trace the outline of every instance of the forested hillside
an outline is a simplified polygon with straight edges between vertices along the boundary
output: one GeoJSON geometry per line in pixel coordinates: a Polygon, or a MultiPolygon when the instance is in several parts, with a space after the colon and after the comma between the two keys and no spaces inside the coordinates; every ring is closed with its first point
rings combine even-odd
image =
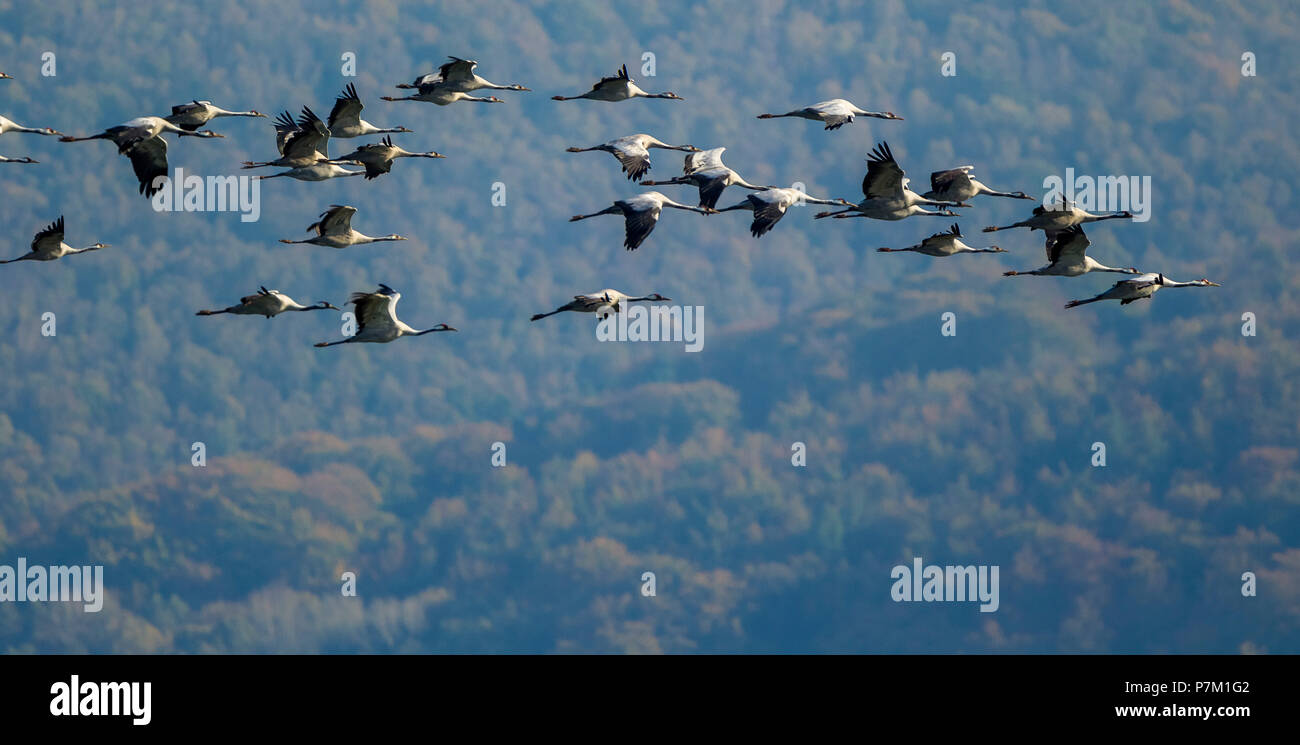
{"type": "MultiPolygon", "coordinates": [[[[373,124],[414,129],[393,141],[446,160],[403,160],[378,180],[263,181],[258,222],[230,213],[155,212],[112,144],[4,133],[0,155],[34,157],[39,165],[0,164],[0,259],[22,255],[37,230],[64,214],[71,245],[112,244],[89,255],[0,266],[0,563],[104,564],[107,600],[98,614],[74,604],[0,603],[0,649],[16,652],[565,652],[1300,651],[1300,256],[1293,207],[1300,164],[1300,6],[1290,2],[1016,3],[867,2],[421,3],[408,2],[0,3],[0,116],[81,136],[197,98],[235,110],[327,112],[342,87],[354,82],[373,124]],[[957,219],[813,220],[818,207],[795,207],[762,239],[749,235],[750,213],[667,214],[638,251],[624,251],[621,219],[567,220],[641,191],[607,154],[564,152],[635,132],[726,151],[726,162],[756,184],[804,184],[809,194],[858,202],[869,149],[885,139],[919,192],[933,171],[969,163],[988,185],[1042,197],[1044,177],[1066,171],[1151,177],[1151,219],[1086,225],[1097,259],[1223,287],[1167,290],[1148,302],[1061,307],[1101,292],[1122,276],[1002,277],[1045,264],[1042,232],[979,233],[1027,217],[1035,202],[979,197],[957,219]],[[382,282],[402,292],[401,318],[421,329],[446,321],[460,333],[317,350],[312,343],[341,337],[338,313],[197,317],[264,286],[335,305],[382,282]],[[529,317],[606,286],[705,308],[704,349],[692,355],[673,343],[600,343],[591,316],[567,313],[530,324],[529,317]],[[891,568],[920,556],[928,563],[1000,566],[1001,607],[891,601],[891,568]],[[533,90],[497,93],[504,104],[382,102],[450,55],[478,59],[483,77],[533,90]],[[331,203],[357,206],[356,229],[412,239],[343,249],[288,244],[331,203]],[[675,91],[685,101],[560,102],[625,64],[644,89],[675,91]],[[803,119],[755,119],[838,96],[905,120],[860,119],[833,132],[803,119]],[[913,244],[957,221],[972,245],[999,244],[1007,253],[944,258],[875,252],[913,244]],[[342,573],[356,573],[357,597],[341,596],[342,573]],[[1242,597],[1243,572],[1258,576],[1258,595],[1242,597]],[[41,75],[43,53],[56,53],[57,75],[41,75]],[[206,467],[191,465],[193,442],[205,443],[206,467]],[[794,442],[806,444],[806,467],[791,465],[794,442]],[[642,573],[655,572],[656,595],[642,596],[642,573]],[[1093,467],[1093,443],[1105,443],[1106,467],[1093,467]],[[57,335],[41,334],[45,312],[57,315],[57,335]],[[955,337],[940,333],[945,312],[955,313],[955,337]],[[491,465],[495,442],[505,443],[505,467],[491,465]]],[[[275,157],[271,119],[227,119],[209,125],[226,139],[169,138],[171,165],[198,174],[248,174],[239,163],[275,157]]],[[[654,149],[652,179],[680,174],[682,153],[654,149]]],[[[694,205],[695,189],[665,185],[660,191],[694,205]]],[[[338,155],[369,139],[331,142],[338,155]]]]}

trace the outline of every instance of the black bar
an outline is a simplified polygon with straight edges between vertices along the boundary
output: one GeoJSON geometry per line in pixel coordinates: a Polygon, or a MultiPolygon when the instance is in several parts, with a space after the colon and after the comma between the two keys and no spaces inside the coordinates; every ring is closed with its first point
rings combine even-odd
{"type": "Polygon", "coordinates": [[[819,727],[840,724],[875,727],[875,722],[923,722],[925,732],[1045,733],[1101,728],[1117,730],[1211,728],[1234,732],[1287,723],[1296,707],[1295,658],[1264,656],[711,656],[619,659],[590,656],[430,656],[10,656],[0,679],[0,714],[8,729],[29,723],[43,732],[94,731],[238,734],[252,731],[335,734],[372,728],[471,725],[476,728],[522,727],[563,714],[572,718],[572,731],[599,733],[598,720],[613,714],[663,723],[749,712],[736,724],[797,724],[815,714],[819,727]],[[71,682],[75,674],[80,688],[88,682],[150,682],[149,724],[133,725],[131,716],[52,716],[52,685],[71,682]],[[1210,720],[1166,707],[1214,707],[1210,720]],[[1116,707],[1156,707],[1148,715],[1117,716],[1116,707]]]}

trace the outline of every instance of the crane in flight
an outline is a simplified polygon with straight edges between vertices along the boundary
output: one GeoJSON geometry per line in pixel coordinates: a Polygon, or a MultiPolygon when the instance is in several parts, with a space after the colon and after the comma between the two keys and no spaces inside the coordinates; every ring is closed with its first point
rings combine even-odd
{"type": "Polygon", "coordinates": [[[358,326],[354,335],[339,341],[315,343],[314,347],[324,347],[352,343],[388,343],[404,336],[418,336],[438,332],[458,330],[444,323],[425,330],[414,329],[396,317],[395,308],[402,295],[390,287],[381,283],[375,292],[354,292],[348,302],[354,306],[358,326]]]}
{"type": "Polygon", "coordinates": [[[308,311],[329,309],[342,310],[326,301],[306,306],[299,303],[286,294],[278,290],[269,290],[261,285],[258,293],[240,298],[239,304],[218,310],[200,310],[195,313],[199,316],[207,316],[221,314],[252,315],[261,315],[269,319],[284,312],[297,311],[308,311]]]}

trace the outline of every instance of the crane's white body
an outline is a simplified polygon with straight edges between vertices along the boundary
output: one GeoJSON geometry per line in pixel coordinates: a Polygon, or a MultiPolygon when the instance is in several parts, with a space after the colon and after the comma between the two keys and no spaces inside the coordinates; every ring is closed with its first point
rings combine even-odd
{"type": "Polygon", "coordinates": [[[10,132],[28,133],[48,136],[61,135],[62,133],[49,127],[41,128],[26,127],[15,122],[5,117],[0,116],[0,135],[10,132]]]}
{"type": "Polygon", "coordinates": [[[307,228],[308,232],[315,230],[317,235],[311,238],[297,241],[282,238],[280,242],[288,244],[310,244],[340,249],[353,245],[387,241],[405,241],[405,237],[395,234],[376,237],[368,236],[353,229],[350,224],[350,220],[357,211],[355,207],[344,205],[333,205],[320,215],[320,220],[307,228]]]}
{"type": "Polygon", "coordinates": [[[852,205],[844,199],[823,199],[809,196],[799,189],[774,187],[761,190],[748,195],[739,203],[717,211],[721,212],[739,210],[753,211],[754,215],[751,225],[751,233],[756,239],[769,232],[784,215],[789,207],[800,203],[826,205],[852,205]]]}
{"type": "Polygon", "coordinates": [[[1086,254],[1086,249],[1092,244],[1079,225],[1049,234],[1046,244],[1046,252],[1049,263],[1045,266],[1031,271],[1006,271],[1003,276],[1025,276],[1029,275],[1074,277],[1093,272],[1112,272],[1138,275],[1142,273],[1137,269],[1111,267],[1102,264],[1086,254]]]}
{"type": "Polygon", "coordinates": [[[611,153],[620,163],[629,180],[638,179],[651,168],[649,149],[654,148],[684,151],[695,153],[700,150],[692,145],[673,145],[665,143],[648,134],[641,133],[620,137],[593,147],[570,147],[566,150],[571,153],[597,151],[611,153]]]}
{"type": "Polygon", "coordinates": [[[610,102],[617,102],[637,98],[656,98],[678,100],[684,100],[673,92],[648,93],[638,87],[628,74],[625,63],[614,76],[604,77],[594,85],[591,90],[577,96],[552,96],[553,100],[564,101],[582,99],[610,102]]]}
{"type": "Polygon", "coordinates": [[[106,139],[115,143],[119,149],[119,153],[126,153],[132,146],[166,133],[171,133],[180,136],[189,136],[207,138],[219,138],[224,136],[214,132],[206,131],[199,132],[186,130],[175,125],[163,118],[154,116],[145,116],[136,118],[105,130],[99,134],[80,138],[65,136],[60,139],[64,142],[75,142],[99,139],[106,139]]]}
{"type": "Polygon", "coordinates": [[[659,220],[662,209],[666,207],[696,212],[702,214],[711,214],[717,211],[678,203],[657,191],[650,191],[614,202],[612,206],[598,212],[586,215],[578,215],[570,218],[570,222],[608,214],[621,214],[625,219],[625,237],[624,246],[629,250],[635,250],[650,234],[659,220]]]}
{"type": "Polygon", "coordinates": [[[196,315],[204,316],[222,314],[247,315],[260,315],[270,319],[282,313],[292,311],[306,311],[330,309],[341,310],[325,301],[310,306],[302,305],[286,294],[278,290],[261,287],[257,294],[242,297],[238,305],[219,310],[199,310],[196,315]]]}
{"type": "Polygon", "coordinates": [[[853,121],[858,116],[895,120],[903,119],[891,112],[873,112],[862,109],[846,99],[833,99],[782,114],[761,114],[756,118],[767,119],[789,117],[802,118],[823,123],[826,130],[835,130],[853,121]]]}
{"type": "Polygon", "coordinates": [[[1161,288],[1221,286],[1207,279],[1184,282],[1171,281],[1161,273],[1147,273],[1116,282],[1112,288],[1090,299],[1069,301],[1064,307],[1069,308],[1104,300],[1119,300],[1122,306],[1142,299],[1149,299],[1161,288]]]}
{"type": "Polygon", "coordinates": [[[504,101],[494,96],[480,97],[473,96],[463,91],[447,87],[440,83],[419,86],[417,94],[401,97],[383,96],[380,100],[389,101],[402,101],[407,100],[431,103],[442,107],[459,101],[490,103],[503,103],[504,101]]]}
{"type": "Polygon", "coordinates": [[[1020,227],[1026,227],[1032,230],[1042,230],[1051,235],[1059,231],[1086,223],[1115,219],[1132,219],[1134,214],[1124,211],[1108,214],[1093,214],[1070,204],[1057,204],[1050,208],[1040,205],[1034,208],[1031,217],[1019,222],[1006,226],[991,226],[984,228],[984,232],[992,232],[1020,227]]]}
{"type": "Polygon", "coordinates": [[[63,242],[64,236],[64,219],[61,215],[57,220],[36,234],[31,242],[29,253],[9,260],[0,260],[0,264],[12,263],[22,261],[53,261],[69,255],[93,251],[108,247],[110,244],[96,243],[84,248],[75,248],[63,242]]]}
{"type": "Polygon", "coordinates": [[[366,168],[365,175],[367,180],[373,179],[383,174],[390,172],[394,160],[402,157],[445,158],[442,154],[432,151],[423,153],[411,152],[405,150],[399,146],[393,144],[390,137],[385,136],[382,142],[362,145],[352,152],[331,162],[342,163],[347,162],[361,164],[366,168]]]}
{"type": "Polygon", "coordinates": [[[256,111],[238,111],[226,110],[214,105],[209,101],[194,100],[194,101],[172,107],[172,113],[164,119],[186,131],[194,131],[204,126],[216,118],[223,117],[247,117],[262,118],[266,116],[256,111]]]}
{"type": "Polygon", "coordinates": [[[348,302],[355,306],[355,314],[358,326],[355,335],[339,341],[317,343],[315,347],[324,347],[352,343],[385,343],[393,341],[404,336],[416,336],[443,331],[457,331],[452,327],[442,324],[426,330],[417,330],[398,319],[395,313],[396,305],[402,295],[382,283],[378,291],[371,293],[353,293],[348,302]]]}
{"type": "Polygon", "coordinates": [[[1005,192],[992,189],[970,175],[975,168],[970,165],[964,165],[931,174],[931,190],[924,194],[924,198],[933,200],[962,203],[978,195],[983,195],[1031,200],[1035,198],[1021,192],[1005,192]]]}
{"type": "Polygon", "coordinates": [[[380,128],[360,118],[364,106],[357,93],[354,84],[350,83],[338,97],[327,121],[327,126],[331,136],[337,138],[353,138],[367,135],[393,133],[408,133],[412,131],[404,127],[380,128]]]}
{"type": "MultiPolygon", "coordinates": [[[[330,128],[309,108],[305,107],[296,122],[288,111],[282,112],[273,123],[276,133],[276,145],[281,157],[271,161],[260,162],[244,161],[243,168],[281,167],[293,169],[309,168],[328,160],[328,143],[331,136],[330,128]]],[[[303,180],[323,180],[319,178],[308,178],[303,180]]]]}
{"type": "Polygon", "coordinates": [[[131,161],[139,186],[139,192],[147,197],[151,197],[161,189],[156,179],[169,175],[166,141],[160,136],[164,133],[172,133],[182,137],[221,138],[225,136],[211,131],[192,131],[181,128],[161,117],[147,116],[133,119],[94,135],[83,137],[61,136],[60,142],[76,142],[105,139],[117,144],[119,154],[125,155],[131,161]]]}
{"type": "Polygon", "coordinates": [[[891,221],[900,220],[915,215],[956,217],[957,213],[946,208],[958,206],[956,202],[933,200],[921,196],[908,188],[909,180],[897,163],[887,143],[882,141],[872,152],[868,160],[868,170],[862,184],[864,200],[842,211],[818,213],[817,218],[832,217],[840,218],[859,217],[891,221]],[[930,205],[945,208],[934,211],[923,209],[922,205],[930,205]]]}
{"type": "Polygon", "coordinates": [[[551,312],[536,314],[530,319],[536,321],[549,316],[568,311],[575,312],[598,313],[602,319],[608,317],[610,312],[618,313],[627,303],[644,301],[659,302],[672,300],[655,293],[640,297],[630,297],[626,294],[616,290],[608,288],[598,292],[579,295],[575,295],[573,300],[551,312]]]}
{"type": "Polygon", "coordinates": [[[466,93],[481,89],[520,91],[530,91],[530,89],[519,84],[499,85],[482,78],[474,71],[478,64],[477,61],[448,56],[451,61],[441,65],[438,72],[422,75],[411,84],[400,84],[395,87],[402,89],[419,88],[425,86],[441,85],[446,91],[466,93]]]}
{"type": "Polygon", "coordinates": [[[775,186],[750,184],[735,171],[724,164],[721,157],[726,148],[718,147],[706,151],[694,152],[685,156],[683,175],[667,181],[642,181],[641,185],[665,185],[684,184],[695,185],[699,192],[701,207],[715,208],[722,194],[727,187],[733,185],[756,191],[780,188],[775,186]]]}
{"type": "Polygon", "coordinates": [[[904,248],[896,249],[881,247],[878,252],[915,252],[934,257],[947,257],[963,253],[1000,253],[1006,251],[998,246],[982,247],[973,247],[966,244],[961,240],[961,233],[958,225],[954,224],[949,230],[934,234],[926,238],[919,244],[904,248]]]}
{"type": "Polygon", "coordinates": [[[298,167],[267,176],[258,176],[259,179],[268,179],[278,177],[289,177],[300,181],[317,182],[335,178],[365,175],[366,171],[353,171],[342,167],[339,163],[345,163],[349,165],[363,165],[358,161],[340,161],[334,162],[317,163],[313,165],[298,167]]]}

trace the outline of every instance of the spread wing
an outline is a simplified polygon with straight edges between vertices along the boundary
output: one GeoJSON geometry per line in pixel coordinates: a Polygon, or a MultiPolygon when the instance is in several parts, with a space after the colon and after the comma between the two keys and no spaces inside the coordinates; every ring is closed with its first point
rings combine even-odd
{"type": "Polygon", "coordinates": [[[400,295],[381,284],[381,291],[372,293],[353,293],[349,300],[355,307],[355,313],[358,324],[356,332],[359,336],[367,326],[376,328],[396,325],[395,306],[400,295]]]}
{"type": "Polygon", "coordinates": [[[614,155],[619,161],[623,170],[631,181],[641,178],[651,167],[649,154],[648,150],[637,141],[624,138],[611,143],[614,155]]]}
{"type": "Polygon", "coordinates": [[[188,103],[172,106],[171,111],[172,115],[180,115],[197,113],[205,110],[207,108],[196,101],[188,103]]]}
{"type": "Polygon", "coordinates": [[[868,160],[868,170],[862,185],[863,194],[868,198],[881,197],[897,197],[901,195],[904,184],[904,172],[897,164],[887,143],[882,141],[872,152],[868,160]]]}
{"type": "Polygon", "coordinates": [[[349,83],[337,98],[328,118],[328,127],[332,129],[340,125],[359,125],[360,114],[364,107],[356,91],[354,84],[349,83]]]}
{"type": "Polygon", "coordinates": [[[834,100],[817,104],[809,108],[819,114],[821,119],[825,124],[825,130],[835,130],[854,120],[854,115],[848,106],[846,101],[840,100],[834,100]]]}
{"type": "Polygon", "coordinates": [[[277,290],[269,290],[262,285],[257,294],[241,297],[240,302],[240,306],[248,306],[267,307],[278,301],[278,296],[283,295],[277,290]]]}
{"type": "Polygon", "coordinates": [[[961,237],[960,229],[958,224],[954,223],[948,230],[939,232],[928,237],[924,242],[929,242],[941,239],[957,237],[961,237]]]}
{"type": "Polygon", "coordinates": [[[343,234],[350,230],[350,219],[357,212],[356,208],[345,205],[331,205],[329,209],[322,213],[319,221],[308,227],[309,232],[314,230],[321,236],[343,234]]]}
{"type": "Polygon", "coordinates": [[[64,239],[64,217],[60,216],[57,220],[36,234],[31,242],[30,249],[33,253],[51,253],[59,249],[64,239]]]}
{"type": "Polygon", "coordinates": [[[313,152],[318,152],[328,158],[328,142],[330,135],[328,127],[309,107],[304,106],[297,122],[298,130],[286,138],[284,145],[284,155],[291,157],[308,157],[313,152]]]}
{"type": "Polygon", "coordinates": [[[282,155],[284,154],[287,141],[293,135],[299,131],[299,127],[294,121],[291,114],[287,111],[282,111],[273,122],[276,133],[277,150],[282,155]]]}
{"type": "Polygon", "coordinates": [[[476,61],[463,59],[453,56],[449,56],[450,61],[440,66],[439,71],[442,81],[449,83],[466,81],[472,78],[474,69],[477,65],[476,61]]]}
{"type": "Polygon", "coordinates": [[[784,216],[787,204],[778,199],[769,199],[761,197],[760,194],[751,194],[746,197],[753,206],[754,217],[751,227],[751,233],[755,238],[760,237],[770,231],[780,219],[784,216]]]}
{"type": "Polygon", "coordinates": [[[208,106],[197,101],[171,107],[171,115],[164,118],[170,123],[187,131],[195,131],[210,119],[206,116],[208,106]]]}
{"type": "Polygon", "coordinates": [[[610,76],[604,77],[591,88],[593,92],[607,86],[619,86],[633,81],[628,75],[626,63],[620,69],[615,76],[610,76]]]}
{"type": "Polygon", "coordinates": [[[154,184],[154,180],[160,176],[167,176],[169,172],[167,158],[167,145],[162,136],[150,138],[131,146],[124,154],[130,159],[134,172],[139,182],[139,192],[147,197],[151,197],[163,188],[154,184]]]}
{"type": "Polygon", "coordinates": [[[717,204],[727,185],[726,177],[730,174],[726,168],[699,172],[694,174],[697,182],[700,198],[700,207],[716,208],[717,204]]]}
{"type": "Polygon", "coordinates": [[[685,156],[684,175],[690,175],[702,171],[725,168],[721,156],[726,149],[724,146],[700,152],[690,152],[685,156]]]}
{"type": "Polygon", "coordinates": [[[645,210],[625,211],[625,247],[629,250],[635,250],[649,235],[653,230],[660,216],[660,210],[655,208],[645,210]]]}
{"type": "Polygon", "coordinates": [[[932,173],[930,177],[931,189],[937,192],[945,192],[954,185],[966,183],[969,184],[969,172],[973,170],[973,166],[961,166],[956,168],[932,173]]]}
{"type": "Polygon", "coordinates": [[[610,299],[602,292],[579,295],[575,295],[573,301],[570,305],[577,309],[593,309],[610,303],[610,299]]]}
{"type": "Polygon", "coordinates": [[[1052,232],[1046,242],[1046,250],[1048,261],[1054,264],[1064,258],[1076,262],[1082,259],[1090,242],[1079,224],[1065,229],[1052,232]]]}

